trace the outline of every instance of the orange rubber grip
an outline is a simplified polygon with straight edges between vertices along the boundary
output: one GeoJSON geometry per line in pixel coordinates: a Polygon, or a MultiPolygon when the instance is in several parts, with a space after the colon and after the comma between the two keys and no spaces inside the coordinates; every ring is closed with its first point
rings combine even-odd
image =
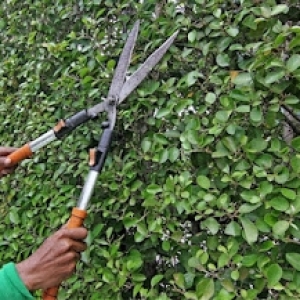
{"type": "MultiPolygon", "coordinates": [[[[79,209],[75,207],[76,208],[73,208],[71,216],[67,224],[67,228],[71,229],[72,228],[77,228],[82,226],[85,219],[87,215],[87,212],[84,210],[79,209]]],[[[52,287],[43,292],[43,300],[56,300],[57,298],[59,287],[52,287]]]]}
{"type": "MultiPolygon", "coordinates": [[[[23,160],[31,157],[33,153],[32,152],[30,148],[29,144],[26,144],[12,153],[6,158],[9,158],[11,161],[11,165],[15,165],[22,161],[23,160]]],[[[2,168],[0,168],[0,171],[4,169],[2,168]]]]}
{"type": "Polygon", "coordinates": [[[53,288],[48,288],[47,290],[43,292],[43,296],[42,299],[45,300],[56,300],[57,298],[59,287],[51,287],[53,288]]]}
{"type": "Polygon", "coordinates": [[[8,158],[11,159],[12,164],[15,165],[23,160],[31,157],[33,153],[32,152],[30,148],[29,144],[26,144],[9,155],[8,158]]]}
{"type": "Polygon", "coordinates": [[[87,215],[87,212],[84,210],[79,209],[75,207],[76,208],[73,208],[71,216],[67,224],[67,228],[71,229],[72,228],[77,228],[82,226],[85,219],[87,215]]]}

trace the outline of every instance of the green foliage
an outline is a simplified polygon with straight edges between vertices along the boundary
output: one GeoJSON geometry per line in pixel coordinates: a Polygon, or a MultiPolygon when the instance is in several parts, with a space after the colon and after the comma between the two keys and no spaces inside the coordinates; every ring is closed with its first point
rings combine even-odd
{"type": "MultiPolygon", "coordinates": [[[[120,107],[113,146],[94,193],[86,225],[89,229],[88,248],[78,266],[76,274],[63,285],[60,299],[215,299],[219,300],[242,299],[298,299],[300,295],[299,233],[300,189],[299,169],[300,163],[300,141],[297,137],[289,144],[282,139],[282,106],[288,106],[296,112],[300,109],[300,28],[297,23],[298,1],[237,1],[202,0],[186,1],[143,1],[39,1],[2,1],[0,5],[0,96],[1,144],[19,146],[47,131],[61,118],[98,102],[107,93],[112,74],[129,29],[138,17],[142,20],[139,38],[132,62],[131,72],[158,46],[178,28],[180,32],[175,44],[143,84],[120,107]]],[[[78,197],[88,170],[87,151],[99,137],[101,120],[83,126],[62,142],[55,142],[21,165],[14,174],[1,180],[0,263],[24,259],[41,244],[43,240],[65,222],[78,197]]]]}

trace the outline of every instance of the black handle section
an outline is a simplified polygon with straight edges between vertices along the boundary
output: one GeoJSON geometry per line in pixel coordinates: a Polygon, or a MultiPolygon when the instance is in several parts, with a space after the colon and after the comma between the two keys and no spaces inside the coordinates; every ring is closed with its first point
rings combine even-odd
{"type": "Polygon", "coordinates": [[[56,137],[60,139],[62,137],[67,134],[68,134],[78,126],[86,122],[91,119],[91,116],[88,115],[87,110],[82,110],[64,121],[64,126],[62,126],[59,130],[55,132],[56,137]]]}
{"type": "Polygon", "coordinates": [[[95,163],[90,169],[95,171],[100,172],[104,166],[105,160],[107,156],[108,151],[111,144],[112,137],[113,131],[112,129],[106,128],[103,132],[97,148],[96,155],[96,159],[95,163]]]}

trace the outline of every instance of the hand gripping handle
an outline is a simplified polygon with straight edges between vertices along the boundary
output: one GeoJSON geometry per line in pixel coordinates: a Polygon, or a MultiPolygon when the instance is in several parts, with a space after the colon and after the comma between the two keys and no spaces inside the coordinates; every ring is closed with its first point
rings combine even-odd
{"type": "MultiPolygon", "coordinates": [[[[72,228],[77,228],[82,226],[85,218],[86,218],[87,214],[88,213],[84,210],[79,209],[75,207],[76,208],[73,208],[71,216],[67,224],[67,228],[71,229],[72,228]]],[[[52,287],[43,292],[43,300],[56,300],[59,288],[60,287],[52,287]]]]}
{"type": "MultiPolygon", "coordinates": [[[[11,160],[11,164],[14,165],[15,165],[24,160],[25,159],[30,158],[32,155],[33,154],[29,145],[30,144],[26,144],[12,153],[6,158],[9,158],[11,160]]],[[[0,167],[0,171],[2,170],[0,167]]]]}

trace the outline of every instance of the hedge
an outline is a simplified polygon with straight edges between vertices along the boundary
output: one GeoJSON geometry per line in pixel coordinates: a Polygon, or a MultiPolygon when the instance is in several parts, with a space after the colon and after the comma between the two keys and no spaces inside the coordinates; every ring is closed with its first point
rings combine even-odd
{"type": "MultiPolygon", "coordinates": [[[[181,30],[175,43],[143,84],[120,106],[113,145],[93,196],[86,225],[89,230],[88,249],[84,254],[75,274],[63,284],[60,294],[61,299],[149,299],[157,300],[178,299],[224,300],[237,299],[300,299],[300,218],[300,139],[297,135],[297,117],[300,106],[300,34],[298,1],[249,1],[198,0],[190,1],[144,1],[58,0],[24,1],[9,0],[0,3],[0,137],[0,145],[20,146],[50,129],[58,120],[97,103],[106,96],[115,66],[129,31],[135,20],[141,19],[141,29],[131,64],[131,73],[168,37],[176,30],[181,30]],[[293,136],[287,139],[281,132],[286,123],[292,128],[293,136]]],[[[101,119],[83,125],[63,141],[54,142],[20,165],[15,173],[1,180],[0,264],[25,259],[52,233],[65,223],[78,198],[88,171],[88,149],[96,145],[101,132],[101,119]]]]}

